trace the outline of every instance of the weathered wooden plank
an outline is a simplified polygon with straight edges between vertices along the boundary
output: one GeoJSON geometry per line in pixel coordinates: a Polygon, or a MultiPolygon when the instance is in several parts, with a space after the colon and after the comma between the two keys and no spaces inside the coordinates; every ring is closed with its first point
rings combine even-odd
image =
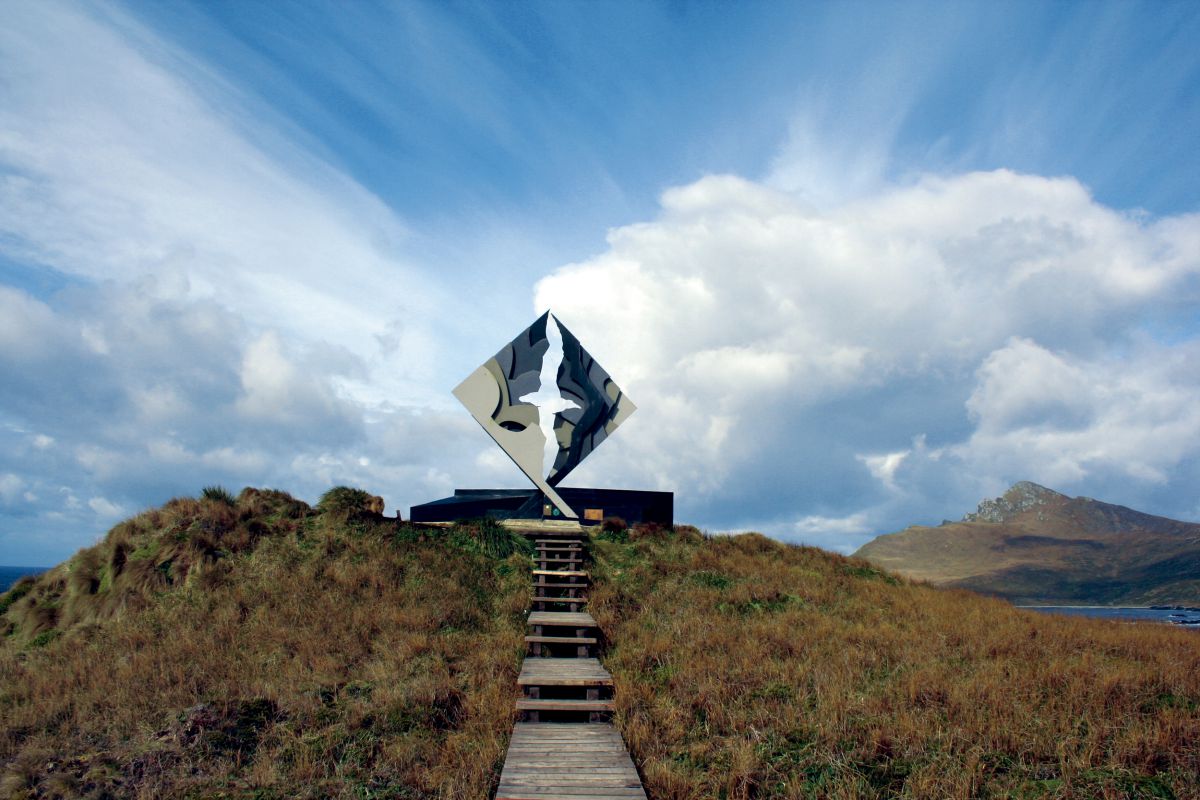
{"type": "MultiPolygon", "coordinates": [[[[624,760],[628,758],[627,754],[621,754],[620,760],[615,757],[598,761],[594,759],[587,760],[579,759],[568,761],[560,762],[534,756],[526,756],[515,752],[512,756],[514,763],[520,762],[519,770],[535,770],[543,774],[567,772],[577,775],[581,773],[589,773],[593,770],[616,771],[611,773],[628,777],[628,770],[624,760]]],[[[524,773],[519,772],[517,766],[510,769],[509,777],[514,778],[524,773]]],[[[601,772],[598,774],[610,774],[609,772],[601,772]]]]}
{"type": "MultiPolygon", "coordinates": [[[[577,735],[553,737],[539,734],[536,738],[514,738],[511,746],[528,748],[539,747],[555,747],[573,743],[594,746],[598,743],[608,742],[614,751],[624,751],[623,742],[618,738],[613,738],[603,725],[589,726],[601,729],[594,731],[582,732],[577,735]]],[[[556,724],[556,727],[563,727],[574,726],[574,723],[556,724]]]]}
{"type": "Polygon", "coordinates": [[[640,786],[635,787],[622,785],[577,787],[563,786],[538,786],[510,785],[502,783],[496,795],[496,800],[523,800],[535,798],[542,800],[558,799],[565,800],[580,800],[596,798],[600,800],[610,800],[614,798],[646,798],[644,791],[640,786]]]}
{"type": "Polygon", "coordinates": [[[518,678],[518,685],[525,686],[611,686],[613,682],[611,674],[594,658],[527,658],[523,663],[521,672],[518,678]]]}
{"type": "Polygon", "coordinates": [[[517,700],[516,705],[517,711],[612,711],[614,707],[611,700],[556,699],[535,699],[526,698],[517,700]]]}
{"type": "Polygon", "coordinates": [[[562,780],[557,780],[545,783],[537,783],[514,781],[505,785],[506,790],[519,792],[540,791],[549,791],[566,794],[571,793],[604,794],[610,795],[615,794],[620,797],[627,796],[626,791],[639,788],[616,781],[600,781],[574,782],[562,780]]]}
{"type": "Polygon", "coordinates": [[[588,612],[555,612],[535,611],[530,613],[526,623],[530,625],[569,627],[596,627],[596,623],[593,617],[588,612]]]}
{"type": "Polygon", "coordinates": [[[586,771],[581,771],[577,768],[560,766],[548,767],[530,767],[524,763],[519,767],[511,768],[508,772],[508,778],[514,781],[518,779],[528,783],[534,783],[540,780],[550,779],[556,782],[563,780],[579,783],[593,781],[595,775],[619,775],[629,778],[628,768],[622,763],[614,761],[607,761],[605,766],[594,765],[586,771]]]}
{"type": "Polygon", "coordinates": [[[646,796],[632,762],[618,732],[611,724],[581,723],[516,723],[495,800],[645,800],[646,796]]]}

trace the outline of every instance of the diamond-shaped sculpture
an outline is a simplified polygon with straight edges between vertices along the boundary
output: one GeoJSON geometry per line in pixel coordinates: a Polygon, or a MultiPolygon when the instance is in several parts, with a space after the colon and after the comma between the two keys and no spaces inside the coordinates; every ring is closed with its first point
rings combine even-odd
{"type": "Polygon", "coordinates": [[[452,392],[486,431],[565,518],[579,517],[553,489],[635,410],[635,406],[579,342],[548,311],[469,376],[452,392]]]}

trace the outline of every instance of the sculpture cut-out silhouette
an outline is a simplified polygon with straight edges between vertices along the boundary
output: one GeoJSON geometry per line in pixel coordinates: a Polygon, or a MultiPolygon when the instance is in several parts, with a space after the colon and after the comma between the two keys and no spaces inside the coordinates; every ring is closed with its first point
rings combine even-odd
{"type": "Polygon", "coordinates": [[[544,495],[563,518],[578,519],[578,515],[554,488],[637,408],[569,330],[547,312],[454,388],[454,394],[484,429],[544,495]],[[551,465],[546,469],[547,452],[552,453],[551,465]]]}

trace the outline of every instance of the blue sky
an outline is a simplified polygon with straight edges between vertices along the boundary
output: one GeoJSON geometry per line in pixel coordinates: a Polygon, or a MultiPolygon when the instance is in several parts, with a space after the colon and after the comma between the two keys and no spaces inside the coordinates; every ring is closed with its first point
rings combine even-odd
{"type": "Polygon", "coordinates": [[[0,521],[0,564],[48,564],[91,542],[121,517],[210,483],[279,486],[311,499],[333,483],[358,483],[403,509],[465,485],[521,485],[521,477],[450,397],[449,388],[549,305],[630,393],[640,412],[573,477],[573,483],[674,489],[680,518],[717,530],[749,528],[847,551],[878,533],[957,516],[1021,478],[1178,517],[1200,518],[1193,489],[1200,472],[1198,304],[1200,180],[1200,14],[1193,3],[543,3],[27,3],[11,3],[0,39],[0,521]]]}

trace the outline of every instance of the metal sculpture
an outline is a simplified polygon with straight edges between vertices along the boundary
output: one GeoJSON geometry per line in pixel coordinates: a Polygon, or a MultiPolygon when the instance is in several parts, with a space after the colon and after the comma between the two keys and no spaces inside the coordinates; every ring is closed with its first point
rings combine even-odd
{"type": "Polygon", "coordinates": [[[577,520],[578,514],[566,503],[554,488],[636,409],[634,405],[576,338],[547,311],[533,324],[472,373],[452,392],[484,429],[564,517],[577,520]]]}

